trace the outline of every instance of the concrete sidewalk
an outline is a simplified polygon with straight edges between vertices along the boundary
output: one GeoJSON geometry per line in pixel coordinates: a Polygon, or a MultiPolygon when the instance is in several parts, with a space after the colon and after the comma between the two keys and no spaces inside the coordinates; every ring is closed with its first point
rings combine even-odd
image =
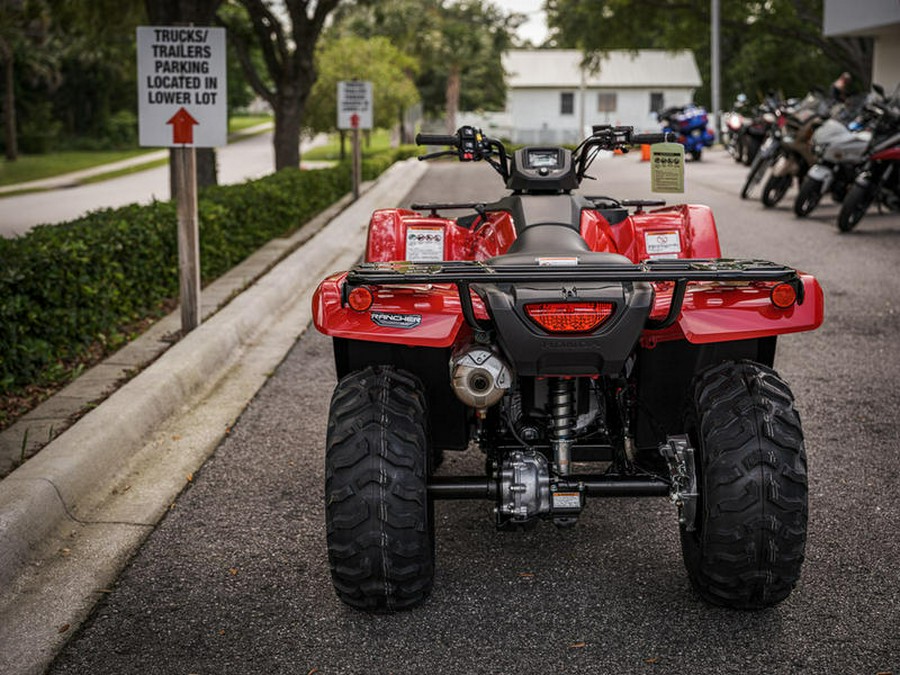
{"type": "Polygon", "coordinates": [[[166,351],[159,358],[0,483],[0,672],[41,673],[138,547],[223,438],[242,411],[307,326],[311,318],[310,300],[317,283],[327,274],[351,266],[364,249],[368,219],[373,209],[398,205],[427,168],[412,159],[392,166],[365,194],[204,323],[166,351]]]}

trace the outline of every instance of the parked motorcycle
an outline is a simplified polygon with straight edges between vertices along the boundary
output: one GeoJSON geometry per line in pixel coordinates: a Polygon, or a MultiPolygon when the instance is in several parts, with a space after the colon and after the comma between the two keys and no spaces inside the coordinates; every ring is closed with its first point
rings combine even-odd
{"type": "Polygon", "coordinates": [[[664,132],[673,132],[678,134],[677,141],[685,146],[685,151],[696,161],[701,160],[703,147],[711,147],[715,139],[712,129],[708,127],[708,114],[704,108],[693,104],[682,106],[671,107],[659,113],[659,120],[664,128],[664,132]]]}
{"type": "Polygon", "coordinates": [[[790,188],[795,176],[800,183],[812,165],[816,163],[816,157],[812,145],[812,137],[814,132],[828,116],[830,105],[824,95],[818,92],[811,92],[795,105],[786,107],[781,118],[783,123],[768,179],[762,188],[761,201],[766,207],[773,207],[778,204],[790,188]]]}
{"type": "Polygon", "coordinates": [[[835,202],[842,202],[854,181],[872,138],[890,135],[891,129],[884,126],[885,117],[882,113],[885,91],[878,85],[873,85],[873,93],[837,106],[831,110],[832,117],[824,122],[813,134],[813,147],[818,161],[810,168],[800,187],[793,207],[797,217],[804,217],[814,210],[824,195],[830,193],[835,202]]]}
{"type": "Polygon", "coordinates": [[[748,199],[757,197],[757,189],[764,183],[780,153],[781,141],[785,118],[780,106],[772,111],[773,121],[766,129],[766,135],[752,162],[740,194],[742,199],[748,199]]]}
{"type": "Polygon", "coordinates": [[[524,147],[509,155],[502,143],[466,126],[449,136],[418,135],[418,144],[453,147],[420,158],[454,156],[463,162],[486,161],[498,172],[510,194],[493,203],[433,203],[376,211],[370,221],[364,263],[325,279],[314,294],[313,313],[316,329],[332,337],[338,381],[331,401],[325,455],[327,544],[333,584],[341,601],[366,611],[395,611],[420,605],[432,590],[435,565],[434,499],[483,499],[491,502],[498,529],[526,529],[544,519],[563,529],[575,526],[589,498],[668,496],[677,510],[685,565],[694,587],[710,602],[736,608],[762,608],[786,599],[799,577],[807,531],[807,471],[801,426],[790,389],[772,368],[778,335],[816,329],[823,319],[823,294],[814,277],[777,263],[722,258],[713,214],[705,205],[680,205],[647,210],[660,202],[576,194],[597,154],[672,139],[672,134],[635,134],[631,127],[598,126],[575,150],[548,146],[524,147]],[[482,452],[486,471],[481,475],[441,475],[435,471],[445,451],[482,452]],[[460,218],[440,217],[438,211],[471,211],[460,218]]]}
{"type": "Polygon", "coordinates": [[[878,113],[877,130],[865,151],[865,159],[856,176],[853,184],[845,198],[838,216],[837,224],[840,232],[850,232],[859,222],[873,202],[881,209],[892,211],[900,210],[900,106],[896,95],[890,103],[872,106],[878,113]]]}
{"type": "Polygon", "coordinates": [[[723,132],[726,148],[735,160],[750,166],[755,158],[768,134],[770,128],[776,121],[777,100],[771,95],[752,112],[748,110],[746,95],[741,94],[736,100],[732,110],[724,115],[723,132]]]}
{"type": "Polygon", "coordinates": [[[871,130],[852,131],[839,121],[829,118],[813,133],[813,145],[817,160],[804,177],[794,203],[794,212],[799,217],[805,217],[815,209],[823,196],[830,193],[835,202],[843,201],[856,176],[857,170],[862,161],[872,135],[871,130]]]}

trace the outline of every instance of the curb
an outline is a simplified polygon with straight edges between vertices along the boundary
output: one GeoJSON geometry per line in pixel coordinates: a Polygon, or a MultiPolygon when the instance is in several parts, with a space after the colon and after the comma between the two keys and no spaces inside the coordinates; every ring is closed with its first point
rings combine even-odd
{"type": "MultiPolygon", "coordinates": [[[[23,416],[8,428],[0,432],[0,479],[11,473],[23,453],[29,459],[72,426],[90,406],[99,404],[135,372],[141,371],[172,346],[168,336],[180,332],[180,313],[176,311],[157,321],[142,335],[102,361],[64,388],[23,416]]],[[[226,273],[205,287],[201,293],[201,321],[206,321],[233,298],[248,288],[290,254],[309,240],[352,203],[352,194],[348,193],[309,221],[290,237],[273,239],[226,273]]],[[[370,182],[360,186],[364,194],[371,186],[370,182]]]]}
{"type": "Polygon", "coordinates": [[[373,209],[401,199],[425,170],[416,160],[406,160],[390,167],[367,193],[303,245],[162,356],[0,483],[0,587],[8,588],[41,549],[43,543],[66,521],[77,521],[107,490],[161,424],[192,404],[192,398],[214,387],[232,368],[243,347],[257,340],[293,300],[315,288],[330,265],[346,252],[347,244],[364,230],[373,209]]]}

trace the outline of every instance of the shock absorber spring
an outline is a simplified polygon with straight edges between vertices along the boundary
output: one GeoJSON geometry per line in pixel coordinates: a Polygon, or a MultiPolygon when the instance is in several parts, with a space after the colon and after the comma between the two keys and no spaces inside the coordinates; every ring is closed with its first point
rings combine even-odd
{"type": "Polygon", "coordinates": [[[574,380],[564,378],[552,378],[549,383],[550,388],[551,443],[554,453],[554,460],[558,473],[563,476],[570,475],[571,449],[574,443],[574,430],[577,414],[575,403],[574,380]]]}

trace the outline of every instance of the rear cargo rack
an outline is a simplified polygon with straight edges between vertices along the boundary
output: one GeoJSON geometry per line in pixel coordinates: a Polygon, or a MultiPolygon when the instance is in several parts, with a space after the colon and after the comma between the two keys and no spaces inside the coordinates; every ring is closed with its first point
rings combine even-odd
{"type": "Polygon", "coordinates": [[[768,261],[755,259],[655,259],[639,263],[599,262],[540,265],[537,256],[535,264],[508,264],[492,265],[488,262],[450,261],[436,263],[387,262],[358,264],[348,271],[342,292],[344,304],[351,288],[364,285],[454,284],[458,289],[463,315],[471,327],[483,330],[488,327],[475,317],[470,295],[470,285],[482,283],[496,284],[611,281],[616,282],[673,282],[675,286],[668,314],[663,320],[647,320],[646,328],[658,331],[673,324],[680,312],[688,282],[785,282],[793,285],[797,293],[797,304],[803,304],[803,284],[795,269],[768,261]]]}

